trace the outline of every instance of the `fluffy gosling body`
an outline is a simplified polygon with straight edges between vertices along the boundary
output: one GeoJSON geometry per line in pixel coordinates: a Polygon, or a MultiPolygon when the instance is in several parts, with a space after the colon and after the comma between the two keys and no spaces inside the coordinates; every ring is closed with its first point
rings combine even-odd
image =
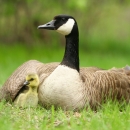
{"type": "Polygon", "coordinates": [[[28,74],[26,77],[26,81],[24,82],[24,86],[25,84],[28,88],[28,90],[24,90],[23,92],[19,94],[14,102],[15,104],[21,107],[36,107],[38,103],[38,94],[37,90],[39,85],[39,78],[37,74],[28,74]]]}

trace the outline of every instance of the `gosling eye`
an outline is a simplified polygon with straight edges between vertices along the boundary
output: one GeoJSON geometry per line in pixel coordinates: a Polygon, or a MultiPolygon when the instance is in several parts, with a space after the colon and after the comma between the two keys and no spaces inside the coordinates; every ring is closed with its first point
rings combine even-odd
{"type": "Polygon", "coordinates": [[[32,78],[28,81],[33,81],[35,79],[32,78]]]}

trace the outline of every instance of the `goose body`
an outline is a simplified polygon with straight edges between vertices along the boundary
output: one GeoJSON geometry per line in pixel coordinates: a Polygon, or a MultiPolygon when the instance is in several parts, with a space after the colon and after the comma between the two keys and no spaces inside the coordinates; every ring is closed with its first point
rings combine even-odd
{"type": "Polygon", "coordinates": [[[24,77],[29,73],[35,72],[39,76],[40,82],[38,91],[38,95],[40,103],[45,107],[50,107],[53,105],[56,107],[60,107],[66,110],[72,110],[83,109],[89,105],[93,110],[100,105],[109,98],[113,100],[117,99],[119,101],[125,100],[128,104],[130,100],[130,71],[129,66],[122,68],[118,69],[114,68],[107,70],[103,70],[96,67],[79,67],[79,37],[78,26],[76,20],[72,16],[64,15],[58,15],[50,22],[46,24],[38,26],[39,29],[43,29],[54,30],[64,35],[66,40],[65,52],[61,63],[52,63],[44,64],[38,61],[33,60],[26,62],[17,69],[14,72],[7,80],[4,84],[0,91],[0,99],[12,100],[13,101],[23,85],[24,77]]]}
{"type": "Polygon", "coordinates": [[[20,93],[14,102],[14,104],[19,106],[22,107],[36,107],[38,103],[38,94],[37,90],[39,85],[39,79],[37,75],[35,74],[29,74],[26,76],[26,80],[23,85],[27,86],[28,88],[28,90],[25,90],[21,93],[20,93]]]}
{"type": "MultiPolygon", "coordinates": [[[[125,74],[121,76],[122,75],[118,72],[113,72],[101,70],[100,69],[93,72],[89,75],[89,67],[88,70],[86,68],[86,72],[82,72],[85,74],[80,73],[79,64],[79,53],[78,49],[79,43],[79,35],[77,23],[75,19],[71,16],[63,15],[58,15],[50,22],[46,24],[38,26],[39,29],[44,29],[55,30],[60,33],[64,35],[66,40],[66,44],[64,56],[62,61],[58,66],[44,81],[41,85],[39,89],[39,98],[42,103],[44,107],[51,107],[49,106],[53,105],[56,107],[60,107],[64,109],[81,109],[88,105],[89,104],[94,108],[99,105],[102,101],[102,99],[108,98],[109,95],[112,99],[118,97],[118,91],[116,87],[120,87],[121,90],[123,86],[123,85],[120,81],[123,77],[126,81],[123,82],[127,82],[126,86],[130,91],[130,82],[125,74]],[[104,81],[105,79],[105,84],[102,83],[104,82],[104,81]],[[119,82],[119,84],[115,82],[119,82]],[[100,84],[104,84],[101,86],[100,84]],[[114,78],[116,78],[116,81],[115,80],[114,78]],[[102,77],[102,79],[99,78],[102,77]],[[115,77],[117,76],[118,78],[115,77]],[[110,81],[113,80],[112,82],[110,81]],[[114,89],[112,88],[115,87],[114,89]]],[[[123,98],[127,98],[124,94],[123,98]]],[[[130,96],[127,94],[129,99],[130,96]]],[[[123,96],[121,92],[121,97],[123,96]]]]}

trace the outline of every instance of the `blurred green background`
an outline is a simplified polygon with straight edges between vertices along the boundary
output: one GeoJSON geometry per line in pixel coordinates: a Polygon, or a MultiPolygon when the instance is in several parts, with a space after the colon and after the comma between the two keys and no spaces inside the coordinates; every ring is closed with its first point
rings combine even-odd
{"type": "Polygon", "coordinates": [[[35,59],[45,63],[50,62],[61,61],[63,56],[64,50],[64,46],[65,40],[63,36],[53,31],[42,30],[38,30],[37,26],[45,23],[50,21],[55,16],[59,14],[65,14],[72,15],[77,21],[79,26],[80,38],[80,66],[95,66],[106,69],[113,67],[122,67],[130,63],[130,0],[67,0],[30,0],[0,0],[0,63],[0,79],[1,85],[10,74],[20,65],[26,61],[30,59],[35,59]]]}

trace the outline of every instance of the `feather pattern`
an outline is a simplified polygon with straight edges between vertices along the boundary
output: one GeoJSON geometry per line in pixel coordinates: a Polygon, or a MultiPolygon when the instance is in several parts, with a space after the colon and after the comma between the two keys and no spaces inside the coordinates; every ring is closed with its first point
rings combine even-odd
{"type": "Polygon", "coordinates": [[[52,72],[52,70],[54,70],[58,64],[56,63],[54,63],[44,64],[38,61],[34,60],[30,60],[24,63],[14,71],[10,77],[8,78],[4,84],[0,89],[0,100],[3,99],[5,99],[9,101],[14,101],[14,99],[15,99],[18,92],[23,88],[23,84],[25,80],[25,76],[30,73],[34,73],[38,74],[38,75],[40,79],[44,79],[48,74],[52,72]]]}

